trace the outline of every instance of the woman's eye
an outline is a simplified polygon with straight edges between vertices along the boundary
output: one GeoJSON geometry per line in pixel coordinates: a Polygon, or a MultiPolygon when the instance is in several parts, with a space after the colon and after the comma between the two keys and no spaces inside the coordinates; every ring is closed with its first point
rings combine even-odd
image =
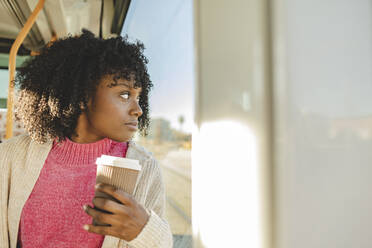
{"type": "MultiPolygon", "coordinates": [[[[121,93],[120,95],[123,99],[128,100],[129,99],[131,94],[128,92],[123,92],[125,93],[121,93]]],[[[137,103],[138,102],[140,101],[140,97],[139,95],[136,99],[137,103]]]]}
{"type": "Polygon", "coordinates": [[[129,93],[127,92],[123,93],[120,95],[123,99],[129,99],[129,93]]]}

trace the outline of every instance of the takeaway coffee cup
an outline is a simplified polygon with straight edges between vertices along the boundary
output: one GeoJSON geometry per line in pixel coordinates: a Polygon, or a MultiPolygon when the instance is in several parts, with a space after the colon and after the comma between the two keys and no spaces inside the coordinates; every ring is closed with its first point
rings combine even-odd
{"type": "MultiPolygon", "coordinates": [[[[142,170],[138,160],[124,158],[105,155],[100,156],[96,161],[97,167],[96,179],[96,183],[102,183],[109,184],[126,192],[132,195],[135,187],[139,171],[142,170]]],[[[118,202],[116,199],[102,192],[95,191],[95,197],[100,197],[109,199],[118,202]]],[[[108,226],[107,224],[99,223],[97,221],[93,221],[93,225],[101,225],[108,226]]],[[[101,211],[105,212],[104,210],[98,209],[101,211]]]]}

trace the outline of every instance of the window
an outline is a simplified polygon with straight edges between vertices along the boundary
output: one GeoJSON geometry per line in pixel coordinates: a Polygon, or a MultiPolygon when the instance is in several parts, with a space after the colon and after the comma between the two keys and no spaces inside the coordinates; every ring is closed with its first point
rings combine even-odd
{"type": "Polygon", "coordinates": [[[0,109],[5,108],[6,108],[7,101],[6,100],[8,96],[7,97],[8,92],[8,88],[9,74],[8,70],[4,69],[0,69],[0,109]]]}
{"type": "MultiPolygon", "coordinates": [[[[1,142],[5,139],[6,125],[7,101],[8,94],[9,76],[9,71],[6,69],[0,69],[0,142],[1,142]]],[[[17,136],[25,132],[22,124],[19,119],[14,119],[13,126],[13,136],[17,136]]]]}
{"type": "Polygon", "coordinates": [[[175,248],[186,247],[192,247],[191,208],[191,135],[193,120],[193,101],[194,83],[192,6],[192,0],[172,0],[154,1],[136,0],[131,2],[121,35],[127,35],[131,41],[138,39],[145,44],[145,54],[149,60],[148,69],[154,87],[150,96],[151,123],[148,137],[145,138],[138,136],[136,141],[154,154],[154,157],[160,162],[166,188],[167,196],[166,217],[172,229],[175,248]]]}

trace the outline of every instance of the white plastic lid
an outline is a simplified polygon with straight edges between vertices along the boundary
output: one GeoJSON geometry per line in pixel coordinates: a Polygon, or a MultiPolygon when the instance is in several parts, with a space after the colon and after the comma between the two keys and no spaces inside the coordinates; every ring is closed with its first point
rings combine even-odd
{"type": "Polygon", "coordinates": [[[124,158],[106,155],[102,155],[101,157],[97,158],[96,163],[98,165],[103,165],[114,166],[118,167],[141,171],[141,167],[138,160],[124,158]]]}

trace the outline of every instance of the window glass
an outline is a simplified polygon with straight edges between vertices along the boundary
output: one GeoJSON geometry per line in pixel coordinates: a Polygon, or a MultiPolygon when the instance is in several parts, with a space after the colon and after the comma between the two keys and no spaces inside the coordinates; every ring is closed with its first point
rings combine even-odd
{"type": "Polygon", "coordinates": [[[8,70],[4,69],[0,69],[0,109],[2,108],[6,108],[6,101],[8,92],[8,88],[9,74],[8,70]]]}
{"type": "Polygon", "coordinates": [[[131,2],[127,17],[123,28],[122,35],[127,35],[131,41],[138,39],[145,44],[145,54],[149,60],[148,68],[151,79],[154,85],[150,98],[150,107],[151,123],[148,138],[137,136],[137,142],[152,152],[161,165],[167,194],[166,217],[172,229],[174,240],[174,247],[192,247],[191,228],[191,132],[193,121],[193,98],[194,86],[193,41],[192,0],[168,0],[154,1],[136,0],[131,2]]]}
{"type": "MultiPolygon", "coordinates": [[[[5,139],[6,125],[6,121],[7,101],[8,95],[9,75],[9,71],[6,69],[0,69],[0,142],[1,142],[5,139]]],[[[23,133],[24,133],[24,129],[19,119],[14,118],[13,127],[13,136],[17,136],[23,133]]]]}
{"type": "Polygon", "coordinates": [[[8,93],[8,82],[9,74],[8,70],[4,69],[0,69],[0,143],[5,137],[5,133],[6,113],[7,95],[8,93]]]}

